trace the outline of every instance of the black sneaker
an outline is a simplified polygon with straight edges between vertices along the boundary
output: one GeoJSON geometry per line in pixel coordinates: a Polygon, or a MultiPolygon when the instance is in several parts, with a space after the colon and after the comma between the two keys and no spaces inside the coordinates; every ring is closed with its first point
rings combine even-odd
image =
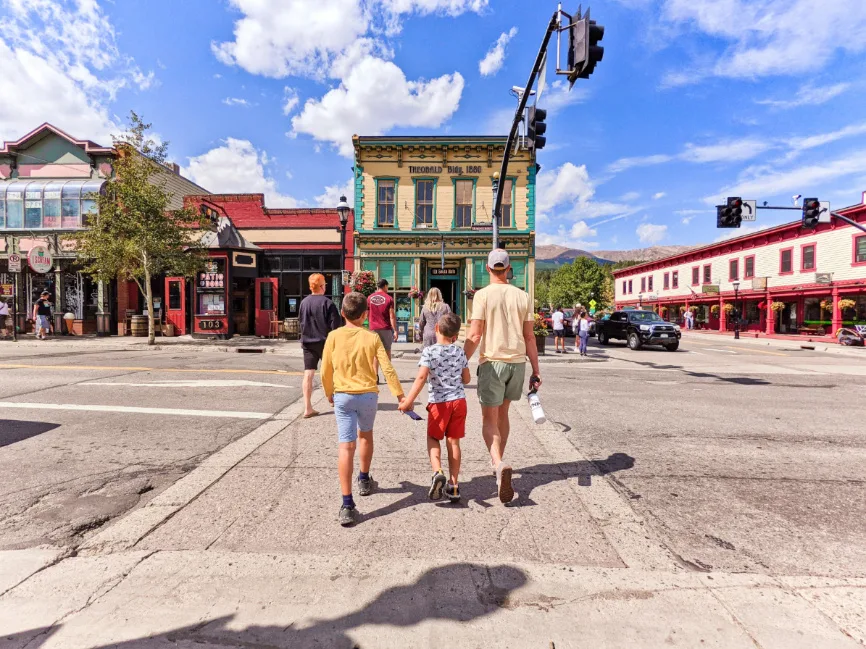
{"type": "Polygon", "coordinates": [[[338,519],[341,526],[346,527],[354,525],[359,521],[360,515],[358,511],[355,507],[350,507],[342,506],[338,515],[338,519]]]}
{"type": "Polygon", "coordinates": [[[428,495],[431,500],[440,500],[442,497],[442,493],[447,481],[445,476],[440,470],[439,472],[434,473],[431,482],[431,486],[428,492],[428,495]]]}
{"type": "Polygon", "coordinates": [[[445,489],[445,496],[449,499],[451,503],[455,503],[459,502],[460,496],[459,489],[457,485],[449,484],[445,489]]]}
{"type": "Polygon", "coordinates": [[[358,492],[360,496],[367,496],[371,495],[377,484],[372,477],[368,473],[368,478],[365,480],[361,479],[359,475],[357,482],[358,486],[358,492]]]}

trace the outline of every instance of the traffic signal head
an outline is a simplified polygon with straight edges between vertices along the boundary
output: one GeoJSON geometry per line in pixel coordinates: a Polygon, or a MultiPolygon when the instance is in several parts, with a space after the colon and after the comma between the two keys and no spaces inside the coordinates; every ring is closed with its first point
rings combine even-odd
{"type": "Polygon", "coordinates": [[[812,229],[816,228],[819,222],[821,211],[821,206],[818,198],[807,198],[803,200],[802,217],[802,223],[803,227],[812,229]]]}
{"type": "Polygon", "coordinates": [[[743,200],[739,197],[728,197],[725,206],[717,206],[717,228],[739,228],[742,222],[743,200]]]}
{"type": "Polygon", "coordinates": [[[539,150],[545,147],[546,141],[544,134],[547,128],[547,124],[543,121],[547,118],[547,111],[533,106],[529,108],[527,118],[527,142],[529,150],[539,150]]]}
{"type": "Polygon", "coordinates": [[[573,21],[569,33],[568,67],[571,72],[568,77],[571,87],[578,78],[587,79],[594,71],[596,64],[603,59],[604,48],[597,44],[603,39],[605,28],[590,19],[590,13],[589,8],[582,18],[578,15],[573,21]]]}

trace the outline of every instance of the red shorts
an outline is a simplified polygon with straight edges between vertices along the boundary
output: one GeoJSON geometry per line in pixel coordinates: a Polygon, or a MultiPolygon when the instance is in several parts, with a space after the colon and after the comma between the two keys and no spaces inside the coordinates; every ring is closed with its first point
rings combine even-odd
{"type": "Polygon", "coordinates": [[[445,436],[451,439],[459,439],[465,437],[465,428],[467,413],[467,404],[465,398],[453,401],[428,404],[426,409],[429,414],[427,430],[428,437],[441,441],[445,436]]]}

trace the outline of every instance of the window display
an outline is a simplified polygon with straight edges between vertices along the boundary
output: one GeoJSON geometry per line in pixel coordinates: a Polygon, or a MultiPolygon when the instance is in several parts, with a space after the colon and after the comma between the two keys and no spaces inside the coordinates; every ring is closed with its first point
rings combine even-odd
{"type": "Polygon", "coordinates": [[[204,270],[198,273],[196,280],[198,296],[198,315],[226,315],[225,301],[226,291],[225,259],[214,258],[207,260],[204,270]]]}

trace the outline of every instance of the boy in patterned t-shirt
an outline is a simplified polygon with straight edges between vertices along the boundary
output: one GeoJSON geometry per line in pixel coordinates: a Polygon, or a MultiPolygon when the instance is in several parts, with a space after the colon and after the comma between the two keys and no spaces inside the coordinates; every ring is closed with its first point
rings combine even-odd
{"type": "Polygon", "coordinates": [[[429,381],[429,402],[427,408],[429,414],[427,430],[427,448],[434,473],[428,494],[431,500],[440,500],[444,491],[451,502],[459,502],[458,476],[461,462],[460,439],[464,437],[467,409],[464,387],[470,380],[468,361],[462,348],[455,345],[461,324],[460,318],[451,312],[441,317],[436,326],[437,343],[424,349],[419,364],[419,371],[412,388],[398,408],[404,413],[413,409],[414,403],[425,383],[429,381]],[[446,487],[446,477],[442,470],[440,440],[446,439],[449,466],[450,482],[446,487]]]}

